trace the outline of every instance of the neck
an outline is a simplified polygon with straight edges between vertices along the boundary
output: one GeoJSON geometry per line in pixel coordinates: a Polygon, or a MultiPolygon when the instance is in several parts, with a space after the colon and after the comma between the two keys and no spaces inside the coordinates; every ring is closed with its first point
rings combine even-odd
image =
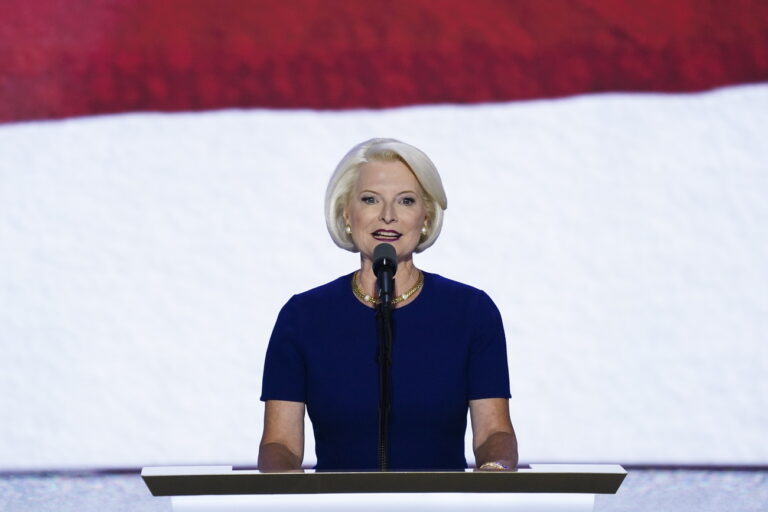
{"type": "MultiPolygon", "coordinates": [[[[394,279],[394,292],[395,296],[399,296],[409,290],[416,284],[419,275],[419,271],[414,264],[412,258],[407,259],[409,260],[398,261],[397,270],[394,279]]],[[[372,261],[361,256],[361,269],[358,277],[360,286],[365,293],[375,296],[376,288],[376,277],[372,269],[372,261]]]]}

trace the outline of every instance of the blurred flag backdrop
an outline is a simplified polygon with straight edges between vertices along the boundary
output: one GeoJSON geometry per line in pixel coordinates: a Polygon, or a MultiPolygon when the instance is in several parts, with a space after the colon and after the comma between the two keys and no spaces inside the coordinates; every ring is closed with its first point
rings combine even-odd
{"type": "MultiPolygon", "coordinates": [[[[504,313],[512,382],[512,409],[524,462],[594,462],[743,465],[768,463],[768,230],[768,143],[768,3],[758,0],[528,1],[174,0],[159,2],[7,0],[0,4],[0,393],[0,468],[127,467],[156,464],[255,464],[262,412],[258,399],[263,355],[276,313],[290,295],[354,270],[357,257],[336,250],[326,233],[321,210],[325,184],[336,163],[353,144],[374,136],[398,137],[427,151],[442,172],[450,201],[441,240],[416,261],[425,269],[484,288],[504,313]]],[[[310,435],[305,463],[314,458],[310,435]]]]}

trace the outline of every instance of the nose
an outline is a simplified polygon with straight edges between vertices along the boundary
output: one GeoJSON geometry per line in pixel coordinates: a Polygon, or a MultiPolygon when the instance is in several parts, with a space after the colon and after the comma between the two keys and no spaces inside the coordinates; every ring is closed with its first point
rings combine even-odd
{"type": "Polygon", "coordinates": [[[390,203],[383,204],[380,219],[382,221],[386,224],[390,224],[397,221],[397,217],[396,217],[394,204],[390,203]]]}

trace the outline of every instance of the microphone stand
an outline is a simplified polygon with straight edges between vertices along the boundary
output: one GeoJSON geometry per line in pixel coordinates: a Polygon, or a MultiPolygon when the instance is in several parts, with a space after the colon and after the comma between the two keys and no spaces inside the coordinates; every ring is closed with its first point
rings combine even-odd
{"type": "Polygon", "coordinates": [[[392,307],[391,303],[393,286],[393,277],[391,273],[384,272],[381,280],[389,280],[389,282],[380,286],[380,302],[377,306],[377,312],[376,316],[379,341],[379,351],[378,355],[379,365],[379,385],[380,389],[379,412],[379,471],[388,471],[389,463],[388,459],[389,451],[388,435],[389,425],[389,416],[391,403],[390,388],[390,368],[392,364],[392,307]]]}

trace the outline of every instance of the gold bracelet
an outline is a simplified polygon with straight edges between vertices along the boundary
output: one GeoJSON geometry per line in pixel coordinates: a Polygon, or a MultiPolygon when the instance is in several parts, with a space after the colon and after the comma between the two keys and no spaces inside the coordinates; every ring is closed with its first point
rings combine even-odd
{"type": "Polygon", "coordinates": [[[510,467],[499,462],[494,461],[492,462],[487,462],[482,464],[479,468],[481,470],[508,470],[509,468],[510,467]]]}

